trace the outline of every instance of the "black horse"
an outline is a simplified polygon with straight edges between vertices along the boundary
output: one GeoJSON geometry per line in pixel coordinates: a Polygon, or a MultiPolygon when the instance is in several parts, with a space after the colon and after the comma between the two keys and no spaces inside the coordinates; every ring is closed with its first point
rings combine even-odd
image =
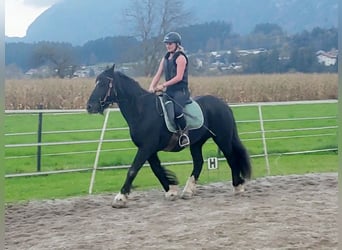
{"type": "MultiPolygon", "coordinates": [[[[173,134],[167,128],[163,116],[158,96],[145,90],[134,80],[122,73],[114,70],[114,66],[102,72],[96,79],[96,85],[88,100],[87,107],[88,113],[99,113],[103,114],[104,110],[112,103],[117,103],[122,113],[128,124],[132,140],[138,148],[137,153],[131,166],[128,171],[126,179],[121,189],[120,193],[115,196],[112,205],[114,207],[122,207],[126,206],[128,196],[134,179],[145,162],[148,161],[154,174],[158,178],[166,193],[165,196],[170,199],[174,199],[178,196],[177,186],[178,182],[174,173],[166,169],[162,166],[157,154],[168,146],[173,134]]],[[[251,177],[251,167],[249,155],[239,138],[236,125],[232,111],[227,104],[214,96],[206,95],[196,99],[202,110],[204,118],[204,124],[200,129],[189,130],[190,146],[190,150],[193,160],[193,170],[189,178],[181,195],[184,198],[191,198],[195,191],[195,184],[199,177],[203,167],[202,145],[210,138],[212,138],[224,155],[231,168],[232,178],[232,183],[235,191],[240,192],[244,191],[243,183],[251,177]]],[[[178,151],[183,148],[177,147],[173,151],[178,151]]]]}

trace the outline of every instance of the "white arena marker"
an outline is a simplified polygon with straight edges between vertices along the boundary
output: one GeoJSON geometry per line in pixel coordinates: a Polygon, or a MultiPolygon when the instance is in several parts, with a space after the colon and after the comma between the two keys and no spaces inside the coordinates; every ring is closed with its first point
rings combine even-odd
{"type": "Polygon", "coordinates": [[[208,170],[210,170],[217,169],[218,167],[218,161],[217,157],[212,157],[208,158],[208,170]]]}

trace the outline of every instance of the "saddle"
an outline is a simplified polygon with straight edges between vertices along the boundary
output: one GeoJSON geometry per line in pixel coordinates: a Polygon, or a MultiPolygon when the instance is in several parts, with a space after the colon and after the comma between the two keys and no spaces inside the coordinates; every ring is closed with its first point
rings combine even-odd
{"type": "MultiPolygon", "coordinates": [[[[191,98],[190,99],[190,103],[186,104],[183,110],[184,115],[186,122],[186,126],[187,130],[191,130],[201,128],[204,122],[204,120],[202,110],[197,102],[191,98]]],[[[178,129],[175,123],[174,103],[173,102],[167,95],[161,95],[163,96],[159,96],[159,98],[163,112],[164,116],[164,119],[167,127],[170,132],[175,133],[179,130],[178,129]]]]}

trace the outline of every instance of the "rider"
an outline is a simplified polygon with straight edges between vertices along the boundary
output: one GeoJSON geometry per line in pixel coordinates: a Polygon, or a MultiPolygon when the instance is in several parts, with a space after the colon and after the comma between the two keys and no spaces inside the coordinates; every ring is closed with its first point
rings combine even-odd
{"type": "Polygon", "coordinates": [[[185,132],[186,127],[186,123],[183,111],[184,105],[190,101],[190,93],[188,87],[188,59],[184,52],[184,49],[181,45],[181,37],[179,33],[175,32],[170,32],[165,35],[163,42],[165,43],[167,51],[166,55],[161,60],[157,72],[153,78],[149,88],[149,92],[155,92],[165,90],[166,94],[172,98],[174,102],[175,118],[176,116],[175,122],[181,132],[179,139],[179,145],[182,147],[189,145],[189,138],[185,132]],[[165,82],[161,84],[158,84],[163,72],[165,76],[165,82]]]}

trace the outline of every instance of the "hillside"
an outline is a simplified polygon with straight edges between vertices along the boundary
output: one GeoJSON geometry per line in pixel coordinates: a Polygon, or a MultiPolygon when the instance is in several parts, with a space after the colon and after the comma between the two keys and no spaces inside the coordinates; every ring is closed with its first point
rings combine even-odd
{"type": "MultiPolygon", "coordinates": [[[[240,34],[248,34],[258,23],[274,23],[279,25],[287,32],[291,34],[304,30],[309,30],[315,27],[320,27],[324,28],[337,27],[338,11],[338,5],[337,0],[257,0],[228,0],[185,0],[184,5],[185,9],[191,13],[191,23],[203,23],[213,21],[225,21],[232,24],[233,32],[240,34]]],[[[81,45],[88,41],[108,36],[131,35],[131,28],[128,23],[124,21],[124,11],[130,6],[130,2],[126,0],[117,0],[113,1],[101,0],[97,0],[95,5],[93,0],[65,0],[53,6],[40,15],[30,26],[25,37],[21,39],[15,38],[6,38],[7,42],[19,41],[28,42],[33,42],[45,40],[50,41],[68,42],[74,45],[81,45]]]]}

